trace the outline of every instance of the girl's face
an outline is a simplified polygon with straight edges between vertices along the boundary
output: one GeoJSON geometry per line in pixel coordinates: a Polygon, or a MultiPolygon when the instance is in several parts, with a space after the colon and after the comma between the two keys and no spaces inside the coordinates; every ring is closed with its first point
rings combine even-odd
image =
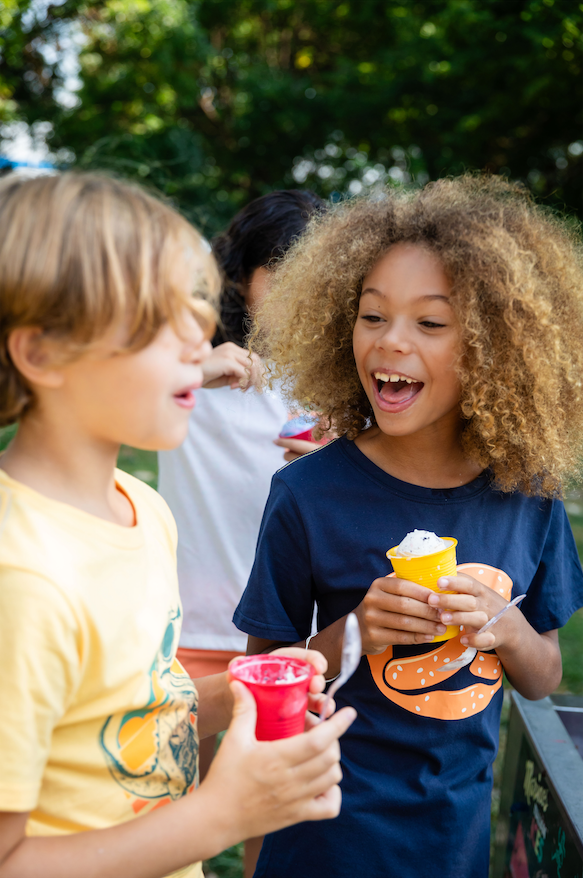
{"type": "Polygon", "coordinates": [[[421,245],[400,243],[392,247],[374,266],[364,280],[358,315],[353,334],[353,348],[358,374],[373,408],[378,426],[383,433],[392,436],[412,436],[440,424],[450,424],[452,431],[458,429],[460,389],[455,367],[460,351],[460,334],[458,324],[449,301],[451,286],[440,262],[432,253],[421,245]]]}

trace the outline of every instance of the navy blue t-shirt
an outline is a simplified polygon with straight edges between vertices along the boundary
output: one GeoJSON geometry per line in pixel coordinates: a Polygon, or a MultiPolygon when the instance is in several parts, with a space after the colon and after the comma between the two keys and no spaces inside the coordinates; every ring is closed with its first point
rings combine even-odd
{"type": "MultiPolygon", "coordinates": [[[[583,602],[583,574],[562,502],[494,491],[488,472],[463,487],[439,490],[419,487],[395,479],[372,463],[352,442],[342,438],[286,466],[275,475],[260,531],[254,568],[233,620],[241,630],[261,638],[294,642],[308,637],[316,601],[319,631],[357,607],[374,579],[392,572],[385,553],[415,527],[458,539],[457,560],[472,576],[499,590],[506,598],[527,592],[520,609],[538,633],[561,627],[583,602]]],[[[266,836],[255,878],[317,878],[337,876],[376,878],[452,878],[487,878],[488,872],[492,763],[497,752],[502,691],[502,669],[495,653],[478,653],[471,665],[450,673],[438,671],[464,650],[458,638],[446,642],[388,648],[382,656],[364,657],[356,673],[336,694],[337,705],[354,705],[359,715],[342,740],[343,804],[338,819],[303,824],[266,836]]]]}

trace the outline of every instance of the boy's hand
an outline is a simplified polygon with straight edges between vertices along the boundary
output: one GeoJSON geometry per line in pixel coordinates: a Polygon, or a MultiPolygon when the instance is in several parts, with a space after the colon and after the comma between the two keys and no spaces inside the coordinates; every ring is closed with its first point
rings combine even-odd
{"type": "Polygon", "coordinates": [[[380,654],[391,644],[410,644],[431,642],[436,634],[443,634],[447,627],[440,621],[437,609],[428,603],[428,599],[432,592],[421,585],[391,576],[374,580],[360,605],[354,611],[359,619],[364,655],[380,654]]]}
{"type": "Polygon", "coordinates": [[[491,629],[477,636],[476,632],[509,603],[497,592],[465,573],[460,573],[456,576],[443,577],[438,580],[438,587],[456,594],[440,594],[431,592],[428,600],[431,607],[436,608],[442,622],[449,625],[462,625],[464,629],[460,640],[462,644],[471,646],[477,649],[488,650],[504,645],[514,632],[516,617],[520,618],[520,611],[516,607],[508,611],[491,629]]]}
{"type": "Polygon", "coordinates": [[[262,365],[258,356],[231,342],[227,342],[216,347],[202,365],[203,373],[203,387],[211,389],[228,385],[234,389],[239,388],[245,390],[254,385],[260,385],[262,376],[262,365]]]}
{"type": "MultiPolygon", "coordinates": [[[[242,683],[234,681],[230,684],[235,703],[232,721],[200,790],[208,799],[208,808],[217,808],[217,820],[226,828],[225,847],[244,838],[262,835],[302,821],[328,819],[338,815],[341,801],[339,783],[341,779],[339,738],[354,720],[356,713],[353,708],[344,708],[327,721],[305,733],[283,740],[258,742],[255,737],[256,711],[254,698],[242,683]]],[[[288,655],[294,650],[283,650],[288,655]]]]}

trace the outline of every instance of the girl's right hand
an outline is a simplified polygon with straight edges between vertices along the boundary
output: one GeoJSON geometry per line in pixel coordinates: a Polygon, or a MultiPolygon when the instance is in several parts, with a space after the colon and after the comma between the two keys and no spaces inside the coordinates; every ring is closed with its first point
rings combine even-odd
{"type": "Polygon", "coordinates": [[[263,370],[260,358],[255,354],[231,342],[227,342],[216,347],[202,365],[203,373],[203,387],[212,389],[228,385],[232,388],[245,390],[252,386],[261,386],[263,370]]]}
{"type": "Polygon", "coordinates": [[[207,794],[209,808],[217,807],[217,820],[227,829],[226,847],[245,838],[260,836],[300,822],[333,818],[339,814],[341,801],[339,783],[341,779],[339,738],[356,718],[356,711],[352,708],[344,708],[325,722],[300,735],[275,741],[257,741],[255,736],[256,710],[254,697],[242,683],[234,680],[230,685],[234,700],[233,718],[209,771],[200,789],[202,795],[207,794]]]}
{"type": "Polygon", "coordinates": [[[427,603],[431,590],[415,583],[390,576],[375,579],[360,605],[354,610],[359,620],[362,639],[362,650],[364,655],[381,654],[389,645],[398,644],[402,645],[431,642],[436,634],[443,634],[446,630],[446,626],[440,622],[438,611],[427,603]]]}

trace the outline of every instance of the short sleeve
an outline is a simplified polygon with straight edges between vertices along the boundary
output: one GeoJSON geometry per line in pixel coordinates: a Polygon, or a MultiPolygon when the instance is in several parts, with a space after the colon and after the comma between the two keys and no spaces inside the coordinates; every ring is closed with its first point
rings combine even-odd
{"type": "Polygon", "coordinates": [[[540,633],[563,627],[575,611],[583,605],[583,573],[574,538],[563,503],[557,500],[552,502],[550,521],[542,554],[537,571],[528,589],[527,596],[521,604],[521,609],[526,618],[536,631],[540,633]]]}
{"type": "Polygon", "coordinates": [[[0,568],[0,666],[1,670],[0,697],[0,752],[2,756],[2,771],[0,775],[0,811],[30,811],[37,803],[44,770],[49,754],[53,730],[65,712],[79,682],[80,668],[78,641],[78,626],[69,604],[50,581],[24,571],[0,568]]]}
{"type": "Polygon", "coordinates": [[[273,479],[270,493],[259,533],[256,556],[247,587],[233,617],[234,624],[244,632],[261,638],[293,642],[304,639],[310,634],[314,603],[309,546],[300,512],[292,493],[286,484],[276,475],[273,479]]]}

